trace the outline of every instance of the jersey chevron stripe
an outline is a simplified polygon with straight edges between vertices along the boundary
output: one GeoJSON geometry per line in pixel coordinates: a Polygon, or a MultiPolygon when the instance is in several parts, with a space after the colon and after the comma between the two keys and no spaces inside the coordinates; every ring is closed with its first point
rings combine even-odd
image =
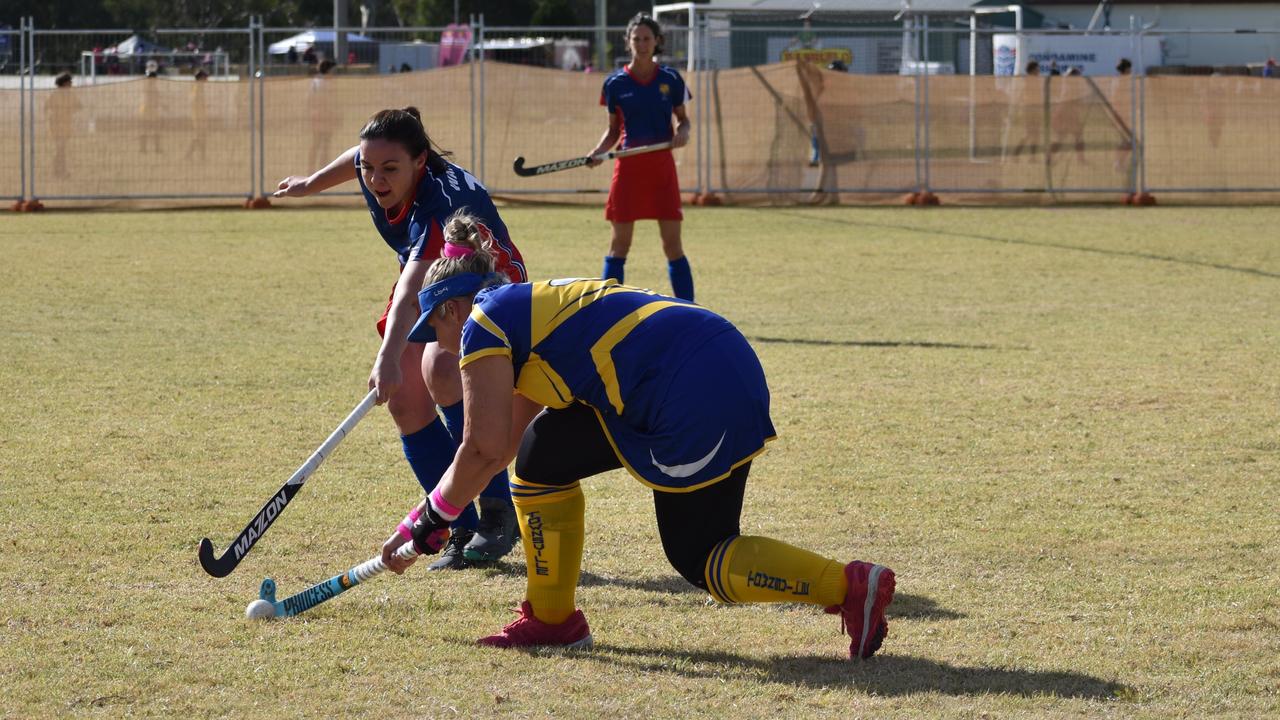
{"type": "Polygon", "coordinates": [[[460,358],[459,363],[459,368],[465,367],[471,363],[480,359],[491,356],[511,357],[511,353],[510,349],[503,347],[493,347],[473,351],[460,358]]]}
{"type": "Polygon", "coordinates": [[[505,332],[485,314],[482,308],[474,305],[469,318],[483,327],[491,333],[505,345],[509,351],[511,348],[511,343],[505,332]]]}
{"type": "Polygon", "coordinates": [[[615,285],[606,285],[603,280],[549,287],[560,296],[560,302],[553,312],[544,311],[542,303],[533,303],[531,325],[531,345],[536,347],[576,313],[607,294],[622,293],[638,293],[652,296],[657,294],[650,291],[615,285]],[[578,287],[581,283],[589,286],[585,291],[578,287]]]}
{"type": "Polygon", "coordinates": [[[687,303],[676,301],[657,301],[642,306],[631,313],[621,318],[592,346],[590,353],[595,363],[599,377],[604,384],[609,401],[618,415],[623,414],[624,406],[621,396],[621,392],[611,352],[613,348],[635,329],[642,321],[660,310],[676,307],[689,307],[687,303]]]}

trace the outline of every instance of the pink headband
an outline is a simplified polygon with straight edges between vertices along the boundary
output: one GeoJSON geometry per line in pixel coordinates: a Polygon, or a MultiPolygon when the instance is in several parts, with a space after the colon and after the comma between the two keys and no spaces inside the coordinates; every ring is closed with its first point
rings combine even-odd
{"type": "Polygon", "coordinates": [[[448,258],[460,258],[470,256],[476,252],[475,248],[468,247],[460,244],[446,242],[442,252],[442,256],[448,258]]]}

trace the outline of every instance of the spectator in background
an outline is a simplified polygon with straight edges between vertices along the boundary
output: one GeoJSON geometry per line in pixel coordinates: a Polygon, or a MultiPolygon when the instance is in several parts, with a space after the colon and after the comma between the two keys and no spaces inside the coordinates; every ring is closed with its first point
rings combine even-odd
{"type": "Polygon", "coordinates": [[[303,62],[309,65],[315,65],[317,62],[317,57],[315,53],[314,48],[309,46],[304,51],[302,57],[303,62]]]}
{"type": "Polygon", "coordinates": [[[1200,79],[1197,85],[1200,89],[1200,105],[1203,111],[1203,122],[1207,135],[1207,139],[1211,147],[1218,148],[1222,137],[1225,123],[1224,107],[1234,95],[1226,86],[1228,82],[1219,72],[1215,71],[1208,78],[1200,79]]]}
{"type": "Polygon", "coordinates": [[[1272,78],[1277,77],[1277,63],[1275,58],[1269,58],[1263,67],[1262,76],[1266,78],[1272,78]]]}
{"type": "Polygon", "coordinates": [[[82,107],[73,89],[72,75],[68,72],[63,72],[55,78],[55,91],[49,95],[45,108],[45,113],[54,147],[53,160],[53,173],[55,178],[66,178],[70,176],[67,166],[66,155],[66,146],[73,136],[74,118],[82,107]]]}
{"type": "Polygon", "coordinates": [[[357,56],[354,50],[350,50],[347,55],[347,64],[352,65],[357,63],[357,56]]]}
{"type": "MultiPolygon", "coordinates": [[[[1022,135],[1012,151],[1013,157],[1019,157],[1026,148],[1032,158],[1039,153],[1040,142],[1044,135],[1043,120],[1043,102],[1040,83],[1027,80],[1018,85],[1019,92],[1010,112],[1020,112],[1023,127],[1022,135]]],[[[1033,59],[1025,67],[1025,77],[1030,78],[1038,78],[1041,74],[1040,64],[1033,59]]]]}
{"type": "MultiPolygon", "coordinates": [[[[1133,147],[1132,138],[1127,133],[1116,148],[1115,160],[1113,164],[1116,171],[1126,172],[1129,179],[1126,182],[1126,187],[1132,187],[1135,171],[1132,162],[1131,154],[1133,147]]],[[[1127,58],[1121,58],[1116,67],[1117,76],[1121,79],[1132,74],[1132,62],[1127,58]]],[[[1111,97],[1116,97],[1122,91],[1118,83],[1112,83],[1111,97]]]]}
{"type": "Polygon", "coordinates": [[[142,93],[143,97],[139,110],[139,133],[140,152],[144,154],[148,152],[147,148],[149,143],[157,154],[162,153],[160,142],[161,104],[158,75],[159,64],[154,60],[148,60],[145,67],[145,76],[142,93]]]}
{"type": "Polygon", "coordinates": [[[307,162],[314,167],[322,167],[332,158],[331,139],[337,123],[336,112],[336,99],[333,94],[331,85],[332,81],[330,73],[335,66],[334,60],[325,59],[318,64],[316,74],[313,78],[307,100],[311,134],[311,144],[307,162]]]}
{"type": "Polygon", "coordinates": [[[412,72],[413,70],[411,66],[407,62],[400,65],[399,72],[404,73],[412,72]]]}
{"type": "Polygon", "coordinates": [[[206,137],[208,130],[208,116],[204,90],[207,86],[208,73],[201,68],[194,75],[191,91],[191,125],[192,137],[185,156],[186,160],[191,160],[198,154],[198,159],[203,162],[206,158],[206,137]]]}
{"type": "MultiPolygon", "coordinates": [[[[1079,80],[1073,82],[1061,81],[1054,103],[1055,111],[1051,121],[1053,140],[1049,150],[1052,155],[1069,145],[1074,147],[1077,160],[1083,165],[1088,165],[1085,153],[1083,101],[1086,90],[1079,80]]],[[[1064,78],[1071,77],[1079,78],[1082,74],[1078,67],[1069,67],[1064,74],[1064,78]]]]}
{"type": "MultiPolygon", "coordinates": [[[[797,70],[805,89],[805,101],[807,113],[809,117],[810,145],[810,153],[808,163],[810,167],[818,167],[822,161],[821,115],[817,105],[817,99],[821,94],[825,84],[821,73],[806,72],[808,68],[802,68],[798,63],[797,70]]],[[[827,66],[828,70],[839,72],[847,72],[847,67],[843,61],[837,59],[830,62],[827,66]]]]}
{"type": "Polygon", "coordinates": [[[290,46],[287,52],[287,62],[290,64],[297,64],[299,60],[299,55],[297,51],[296,46],[290,46]]]}

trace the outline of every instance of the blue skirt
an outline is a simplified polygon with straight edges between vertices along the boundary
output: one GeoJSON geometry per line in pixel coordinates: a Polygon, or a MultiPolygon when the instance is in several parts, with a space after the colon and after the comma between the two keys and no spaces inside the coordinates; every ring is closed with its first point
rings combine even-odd
{"type": "Polygon", "coordinates": [[[594,408],[605,432],[623,464],[636,479],[659,491],[690,492],[714,483],[765,450],[765,444],[777,436],[769,415],[769,394],[763,370],[750,344],[735,328],[713,336],[686,357],[681,365],[655,373],[632,392],[632,398],[644,398],[644,402],[629,401],[621,416],[610,407],[594,408]]]}

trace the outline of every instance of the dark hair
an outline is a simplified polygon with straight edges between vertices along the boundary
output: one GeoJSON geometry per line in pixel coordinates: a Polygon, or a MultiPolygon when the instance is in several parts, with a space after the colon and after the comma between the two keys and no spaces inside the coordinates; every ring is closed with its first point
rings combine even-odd
{"type": "Polygon", "coordinates": [[[1026,64],[1025,71],[1028,74],[1040,71],[1040,65],[1038,61],[1032,60],[1026,64]]]}
{"type": "Polygon", "coordinates": [[[369,119],[358,135],[361,140],[380,139],[398,143],[403,146],[411,157],[416,157],[425,152],[427,156],[426,166],[434,174],[444,172],[446,168],[445,157],[452,156],[450,152],[442,150],[430,140],[421,121],[421,115],[416,107],[409,106],[402,109],[386,109],[378,112],[369,119]]]}
{"type": "Polygon", "coordinates": [[[56,87],[71,87],[73,78],[70,72],[64,71],[55,78],[55,83],[56,87]]]}
{"type": "Polygon", "coordinates": [[[200,69],[195,72],[193,78],[198,81],[201,80],[205,80],[208,78],[208,74],[204,69],[200,69]]]}
{"type": "Polygon", "coordinates": [[[1126,74],[1132,69],[1132,62],[1127,58],[1122,58],[1118,63],[1116,67],[1117,72],[1121,74],[1126,74]]]}
{"type": "Polygon", "coordinates": [[[639,12],[627,24],[625,34],[625,41],[629,48],[631,34],[638,27],[643,25],[651,30],[657,41],[654,51],[654,55],[658,56],[662,54],[664,50],[661,43],[663,35],[660,24],[653,17],[643,12],[639,12]]]}
{"type": "Polygon", "coordinates": [[[332,60],[327,58],[320,62],[317,69],[319,73],[326,74],[335,67],[336,63],[332,60]]]}

